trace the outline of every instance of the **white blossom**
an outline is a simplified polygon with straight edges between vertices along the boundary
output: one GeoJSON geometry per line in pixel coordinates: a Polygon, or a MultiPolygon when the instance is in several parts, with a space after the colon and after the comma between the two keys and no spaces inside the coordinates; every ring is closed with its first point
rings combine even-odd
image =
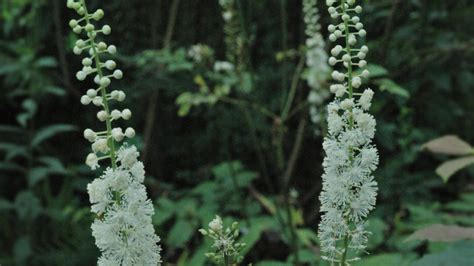
{"type": "MultiPolygon", "coordinates": [[[[328,97],[330,92],[323,88],[330,72],[330,69],[327,63],[328,56],[325,50],[325,42],[320,32],[319,17],[318,10],[316,6],[316,1],[308,0],[303,0],[303,8],[305,27],[305,32],[307,36],[306,44],[307,48],[306,53],[306,69],[304,77],[306,80],[311,90],[307,100],[310,105],[309,111],[312,122],[317,126],[321,122],[323,114],[323,109],[321,106],[328,97]]],[[[316,129],[314,133],[318,134],[320,132],[316,129]]]]}
{"type": "Polygon", "coordinates": [[[98,261],[98,265],[156,265],[161,263],[159,238],[155,233],[152,223],[151,217],[154,213],[153,206],[147,195],[143,182],[145,173],[143,169],[143,164],[137,160],[138,153],[135,146],[121,148],[118,153],[117,158],[120,165],[115,169],[108,168],[100,178],[96,179],[87,186],[93,212],[102,215],[102,219],[96,219],[92,225],[92,231],[102,255],[98,261]]]}
{"type": "Polygon", "coordinates": [[[352,70],[358,67],[365,67],[367,63],[364,59],[368,51],[368,47],[362,46],[359,50],[353,47],[357,42],[357,36],[365,35],[358,17],[354,16],[354,12],[360,13],[361,7],[350,8],[355,4],[355,0],[347,1],[327,0],[331,17],[343,20],[338,24],[331,25],[327,28],[331,33],[330,40],[335,41],[342,37],[349,45],[345,48],[337,44],[331,51],[333,57],[329,59],[331,65],[341,64],[345,72],[334,71],[331,76],[337,83],[330,86],[330,91],[335,94],[335,100],[328,105],[328,133],[322,146],[326,154],[323,164],[324,169],[322,190],[320,197],[322,217],[319,226],[318,233],[321,243],[321,249],[325,259],[347,265],[348,261],[353,261],[358,258],[347,259],[343,254],[352,254],[365,249],[369,233],[365,228],[365,221],[370,212],[375,207],[377,192],[377,183],[374,179],[373,173],[378,165],[379,159],[377,149],[372,143],[376,128],[376,122],[373,116],[366,112],[370,108],[373,95],[373,90],[367,89],[361,94],[355,91],[362,86],[362,78],[368,78],[369,72],[364,70],[358,76],[352,70]],[[349,34],[346,34],[345,25],[349,25],[349,34]],[[343,256],[346,260],[342,261],[343,256]]]}

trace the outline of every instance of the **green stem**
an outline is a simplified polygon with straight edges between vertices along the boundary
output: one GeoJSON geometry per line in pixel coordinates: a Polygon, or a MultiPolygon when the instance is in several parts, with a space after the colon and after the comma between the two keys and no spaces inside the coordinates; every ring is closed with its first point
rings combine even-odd
{"type": "Polygon", "coordinates": [[[231,261],[228,255],[223,252],[224,260],[224,264],[225,266],[229,266],[233,265],[231,263],[231,261]]]}
{"type": "Polygon", "coordinates": [[[281,117],[283,121],[286,120],[286,116],[287,117],[294,99],[301,75],[302,72],[304,68],[305,58],[306,57],[302,56],[299,61],[298,65],[294,73],[290,89],[286,103],[284,109],[283,109],[281,117]]]}
{"type": "Polygon", "coordinates": [[[347,233],[346,236],[344,238],[344,249],[341,260],[341,266],[345,266],[346,264],[348,248],[349,240],[349,236],[347,233]]]}
{"type": "MultiPolygon", "coordinates": [[[[349,99],[353,99],[353,92],[352,79],[353,75],[352,62],[348,62],[347,73],[348,94],[349,99]]],[[[344,30],[345,36],[345,45],[346,45],[345,49],[347,54],[351,56],[351,46],[349,42],[350,31],[349,30],[349,24],[346,19],[344,22],[345,32],[344,30]]],[[[343,246],[344,250],[341,259],[341,266],[345,266],[346,264],[348,248],[349,240],[349,236],[347,233],[344,238],[343,246]]],[[[352,108],[350,111],[349,124],[351,130],[354,126],[354,121],[352,113],[352,108]]],[[[346,14],[346,5],[345,7],[346,0],[341,0],[342,4],[342,10],[343,14],[346,14]]],[[[350,162],[353,163],[353,148],[349,146],[350,158],[350,162]]]]}
{"type": "MultiPolygon", "coordinates": [[[[107,115],[106,120],[107,136],[108,144],[110,151],[110,157],[112,168],[115,169],[117,167],[115,155],[115,142],[111,135],[112,127],[111,120],[110,111],[107,98],[107,92],[105,87],[100,86],[100,90],[104,109],[107,115]]],[[[104,77],[101,67],[102,64],[98,53],[94,35],[90,34],[90,37],[88,33],[88,38],[89,38],[92,50],[95,63],[100,80],[104,77]]],[[[83,6],[85,11],[85,19],[87,24],[90,24],[90,16],[84,0],[80,0],[83,6]]]]}

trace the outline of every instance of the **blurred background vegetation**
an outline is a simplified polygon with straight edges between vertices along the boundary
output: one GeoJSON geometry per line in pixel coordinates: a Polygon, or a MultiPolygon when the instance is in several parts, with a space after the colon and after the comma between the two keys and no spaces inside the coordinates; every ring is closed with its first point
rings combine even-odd
{"type": "MultiPolygon", "coordinates": [[[[239,15],[236,34],[243,36],[241,57],[242,73],[236,80],[212,74],[206,61],[229,60],[226,30],[218,1],[193,1],[187,0],[97,1],[89,0],[90,9],[103,8],[106,14],[104,22],[112,26],[113,34],[106,41],[119,47],[117,59],[126,76],[116,84],[128,94],[127,105],[135,115],[130,125],[139,132],[134,144],[141,148],[148,176],[145,183],[157,210],[153,220],[162,241],[164,262],[180,265],[207,265],[204,253],[209,251],[210,243],[197,232],[218,213],[226,223],[239,220],[244,248],[244,262],[260,265],[292,265],[296,249],[302,265],[326,265],[320,261],[316,232],[319,219],[318,198],[321,186],[322,138],[311,124],[305,108],[282,121],[280,116],[270,117],[245,102],[256,103],[272,113],[280,114],[288,96],[288,92],[305,40],[300,0],[237,0],[235,8],[239,15]],[[208,81],[211,87],[220,82],[228,85],[215,88],[227,92],[227,86],[234,88],[222,99],[196,97],[193,92],[202,91],[208,81]],[[188,50],[195,44],[208,45],[209,57],[198,63],[188,56],[188,50]],[[278,148],[283,152],[283,163],[278,159],[278,148]],[[181,107],[175,103],[181,94],[181,107]]],[[[371,256],[356,265],[474,265],[474,243],[471,230],[463,237],[472,239],[446,242],[450,229],[436,231],[438,238],[426,232],[412,236],[416,230],[435,224],[474,227],[474,167],[467,167],[445,182],[435,172],[436,167],[450,157],[423,152],[423,144],[440,136],[454,134],[474,145],[474,3],[470,0],[363,0],[365,11],[361,18],[368,33],[369,61],[373,76],[370,86],[377,92],[372,110],[378,121],[376,143],[380,151],[381,163],[376,175],[380,187],[377,208],[371,216],[369,227],[373,233],[368,248],[371,256]]],[[[67,26],[69,19],[75,16],[61,0],[0,0],[0,197],[0,265],[95,265],[98,254],[89,228],[94,216],[90,213],[86,185],[99,173],[90,171],[83,163],[89,148],[81,133],[84,128],[100,127],[91,108],[80,105],[79,98],[88,88],[74,79],[75,72],[81,68],[80,59],[72,53],[75,37],[67,26]]],[[[299,82],[294,104],[304,102],[309,89],[305,82],[299,82]]],[[[330,20],[323,2],[319,0],[324,34],[330,20]]]]}

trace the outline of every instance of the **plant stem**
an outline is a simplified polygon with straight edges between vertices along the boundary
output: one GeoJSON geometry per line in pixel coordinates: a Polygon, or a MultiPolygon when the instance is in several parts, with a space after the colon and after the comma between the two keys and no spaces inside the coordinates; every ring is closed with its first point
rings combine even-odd
{"type": "Polygon", "coordinates": [[[302,72],[304,68],[305,58],[304,56],[301,56],[299,62],[295,71],[293,77],[290,89],[287,100],[281,115],[282,121],[286,120],[287,117],[294,99],[301,75],[302,72]]]}
{"type": "Polygon", "coordinates": [[[231,262],[229,256],[223,252],[224,260],[224,265],[227,266],[231,266],[231,262]]]}
{"type": "Polygon", "coordinates": [[[341,260],[341,266],[345,266],[347,258],[348,246],[349,240],[349,236],[347,233],[344,238],[344,249],[341,260]]]}
{"type": "MultiPolygon", "coordinates": [[[[111,165],[114,170],[117,167],[115,155],[115,142],[113,138],[111,133],[112,129],[110,112],[107,97],[107,92],[105,87],[100,86],[100,90],[104,109],[107,115],[106,119],[107,137],[108,144],[110,151],[110,155],[111,165]]],[[[102,72],[101,65],[102,65],[97,48],[95,41],[95,37],[91,34],[90,36],[88,33],[88,36],[91,46],[96,67],[98,76],[101,80],[104,76],[102,72]]],[[[80,0],[83,6],[85,11],[85,19],[87,24],[90,24],[90,16],[84,0],[80,0]]]]}
{"type": "MultiPolygon", "coordinates": [[[[353,76],[352,69],[352,62],[348,62],[347,72],[348,96],[351,100],[353,98],[353,94],[352,77],[353,76]]],[[[346,19],[344,22],[345,31],[344,32],[345,35],[346,53],[351,56],[351,46],[349,42],[350,31],[349,30],[349,24],[346,19]]],[[[345,266],[346,262],[348,249],[349,240],[349,236],[347,233],[344,238],[343,247],[344,249],[341,260],[341,266],[345,266]]],[[[354,119],[352,113],[352,108],[350,111],[349,124],[351,130],[354,126],[354,119]]],[[[342,6],[342,10],[343,14],[346,14],[346,5],[345,7],[346,0],[341,0],[342,6]]],[[[349,154],[351,165],[353,161],[353,148],[349,147],[350,156],[349,154]]]]}
{"type": "MultiPolygon", "coordinates": [[[[147,115],[145,124],[144,137],[144,142],[143,159],[143,163],[146,164],[148,158],[153,130],[155,126],[156,118],[156,111],[159,93],[159,89],[152,93],[150,98],[147,110],[147,115]]],[[[170,47],[172,38],[174,32],[178,9],[180,0],[174,0],[171,4],[171,8],[164,40],[163,43],[163,49],[166,49],[170,47]]]]}

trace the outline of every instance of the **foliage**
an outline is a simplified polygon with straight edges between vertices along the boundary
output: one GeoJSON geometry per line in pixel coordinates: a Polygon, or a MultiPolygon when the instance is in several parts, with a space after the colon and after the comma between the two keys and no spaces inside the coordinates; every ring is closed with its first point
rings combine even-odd
{"type": "MultiPolygon", "coordinates": [[[[309,88],[299,77],[291,112],[283,123],[278,119],[287,102],[292,79],[304,49],[305,40],[301,1],[263,1],[237,0],[231,8],[237,15],[231,25],[239,30],[226,31],[244,39],[239,49],[244,52],[234,64],[242,66],[240,75],[214,71],[214,62],[228,60],[228,34],[224,32],[223,10],[217,1],[179,1],[177,19],[171,34],[170,45],[164,47],[172,1],[91,1],[91,8],[102,7],[110,16],[109,24],[115,25],[111,43],[120,43],[121,49],[117,57],[127,74],[115,87],[125,90],[136,117],[132,123],[135,129],[145,129],[150,113],[154,114],[151,140],[146,143],[144,135],[139,134],[133,143],[140,149],[148,147],[146,186],[157,211],[153,219],[155,228],[162,237],[163,261],[183,265],[206,265],[206,254],[212,244],[198,233],[217,213],[226,221],[239,221],[241,242],[248,244],[242,251],[243,262],[258,265],[291,265],[295,257],[291,252],[292,237],[287,225],[290,217],[297,236],[298,260],[307,265],[325,265],[319,259],[319,245],[315,232],[320,216],[315,208],[321,187],[322,138],[314,135],[314,129],[306,127],[299,131],[300,120],[308,120],[306,108],[298,105],[307,99],[309,88]],[[282,173],[275,150],[280,142],[284,155],[284,166],[288,166],[296,138],[301,130],[302,145],[287,186],[281,182],[282,173]],[[210,61],[198,64],[187,53],[196,44],[205,44],[213,50],[210,61]],[[197,93],[204,91],[207,84],[205,104],[195,105],[197,93]],[[148,113],[148,104],[154,93],[158,93],[155,111],[148,113]],[[186,116],[179,117],[178,110],[190,103],[194,103],[186,116]],[[208,99],[218,87],[222,89],[215,104],[208,99]],[[184,98],[177,107],[176,100],[181,94],[184,98]],[[230,103],[226,98],[239,99],[230,103]]],[[[360,1],[366,11],[361,18],[368,34],[370,87],[376,92],[372,112],[377,119],[375,141],[380,152],[380,165],[375,174],[379,184],[378,206],[369,219],[369,229],[372,233],[368,247],[369,255],[355,265],[439,265],[447,260],[456,265],[471,265],[472,241],[444,243],[423,240],[405,241],[415,231],[437,224],[448,226],[473,227],[472,167],[465,168],[445,183],[436,175],[435,169],[445,158],[422,153],[423,144],[440,136],[456,135],[468,143],[474,143],[474,101],[473,30],[471,16],[474,6],[470,0],[448,1],[399,1],[382,0],[378,1],[360,1]]],[[[85,189],[94,176],[82,166],[86,151],[81,135],[74,129],[94,125],[93,118],[83,114],[73,70],[80,67],[71,50],[76,38],[66,30],[68,20],[72,15],[60,1],[0,1],[0,183],[0,265],[93,265],[98,255],[89,227],[92,220],[85,189]]],[[[328,35],[326,28],[330,21],[323,2],[319,1],[323,37],[328,35]]],[[[327,134],[323,123],[320,134],[327,134]]]]}

